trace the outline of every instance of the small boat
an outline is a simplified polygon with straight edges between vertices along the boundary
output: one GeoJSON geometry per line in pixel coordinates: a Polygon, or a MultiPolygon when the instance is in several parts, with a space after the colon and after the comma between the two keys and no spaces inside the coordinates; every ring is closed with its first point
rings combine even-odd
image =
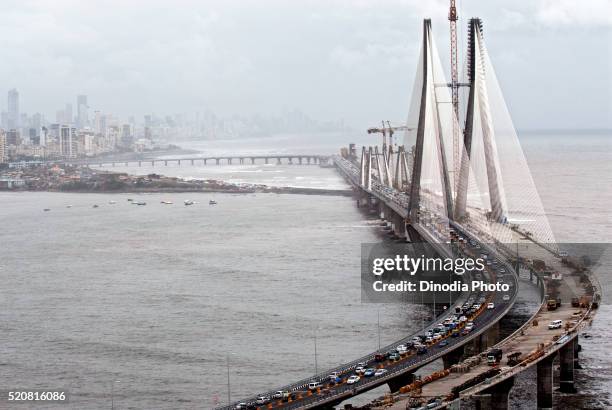
{"type": "Polygon", "coordinates": [[[171,201],[165,201],[163,200],[162,199],[161,204],[173,204],[173,202],[171,201]]]}
{"type": "Polygon", "coordinates": [[[72,205],[67,205],[66,208],[72,208],[72,205]]]}
{"type": "Polygon", "coordinates": [[[210,200],[209,203],[209,205],[215,205],[218,203],[214,200],[210,200]]]}
{"type": "Polygon", "coordinates": [[[99,207],[96,203],[95,205],[94,203],[93,208],[98,208],[99,207]]]}
{"type": "Polygon", "coordinates": [[[142,206],[146,205],[146,202],[142,201],[138,201],[134,203],[137,205],[142,206]]]}
{"type": "Polygon", "coordinates": [[[46,208],[44,209],[42,210],[46,212],[50,211],[50,208],[46,208]]]}
{"type": "Polygon", "coordinates": [[[134,201],[130,198],[127,199],[128,202],[131,202],[134,201]]]}
{"type": "Polygon", "coordinates": [[[111,199],[108,203],[112,205],[112,204],[116,204],[116,201],[112,200],[111,199]]]}
{"type": "Polygon", "coordinates": [[[193,205],[195,202],[191,200],[185,200],[184,203],[185,206],[193,205]]]}

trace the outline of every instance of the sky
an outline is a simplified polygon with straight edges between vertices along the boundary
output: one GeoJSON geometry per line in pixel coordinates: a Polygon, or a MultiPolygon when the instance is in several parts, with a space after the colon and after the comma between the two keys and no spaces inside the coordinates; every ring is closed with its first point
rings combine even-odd
{"type": "MultiPolygon", "coordinates": [[[[21,112],[43,112],[51,121],[67,101],[75,106],[76,94],[88,94],[91,109],[115,114],[126,119],[128,115],[192,113],[209,109],[221,115],[274,115],[296,108],[319,120],[343,120],[352,127],[366,127],[386,119],[399,123],[406,119],[419,51],[422,18],[430,17],[443,62],[449,59],[448,1],[431,0],[221,1],[145,1],[3,0],[0,4],[0,37],[2,41],[0,72],[0,96],[15,86],[20,92],[21,112]]],[[[612,128],[612,0],[458,0],[459,42],[466,41],[467,19],[476,16],[483,18],[485,42],[517,129],[612,128]]],[[[7,100],[0,98],[0,109],[6,110],[7,100]]]]}

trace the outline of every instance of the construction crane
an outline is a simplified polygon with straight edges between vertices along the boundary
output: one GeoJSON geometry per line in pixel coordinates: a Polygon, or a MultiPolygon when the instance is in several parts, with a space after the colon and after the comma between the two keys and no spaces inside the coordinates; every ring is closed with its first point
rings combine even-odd
{"type": "Polygon", "coordinates": [[[396,127],[391,126],[390,121],[387,121],[387,126],[385,126],[385,121],[382,121],[382,128],[378,128],[374,127],[367,130],[368,134],[377,133],[381,133],[383,138],[383,148],[385,148],[387,144],[386,143],[386,136],[389,135],[389,145],[394,144],[392,139],[393,135],[396,131],[413,130],[415,128],[410,128],[406,125],[398,126],[394,126],[396,127]]]}
{"type": "Polygon", "coordinates": [[[450,6],[448,19],[450,23],[450,46],[451,68],[451,80],[452,104],[455,118],[452,120],[453,142],[453,178],[455,193],[458,189],[460,153],[460,132],[458,124],[459,116],[459,98],[458,91],[459,85],[458,76],[457,33],[457,23],[458,17],[456,7],[455,0],[450,0],[450,6]]]}

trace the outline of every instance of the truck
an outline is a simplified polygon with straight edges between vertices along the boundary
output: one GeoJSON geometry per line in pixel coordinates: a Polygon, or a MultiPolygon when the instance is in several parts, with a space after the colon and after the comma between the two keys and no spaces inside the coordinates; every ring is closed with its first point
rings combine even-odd
{"type": "Polygon", "coordinates": [[[502,350],[500,349],[494,348],[496,349],[493,349],[487,353],[487,363],[491,366],[498,365],[502,358],[502,350]]]}
{"type": "Polygon", "coordinates": [[[552,311],[552,310],[556,310],[557,308],[561,307],[561,299],[559,298],[551,298],[547,300],[547,310],[552,311]]]}
{"type": "Polygon", "coordinates": [[[507,362],[508,366],[514,366],[520,363],[522,354],[521,352],[514,352],[507,355],[507,362]]]}

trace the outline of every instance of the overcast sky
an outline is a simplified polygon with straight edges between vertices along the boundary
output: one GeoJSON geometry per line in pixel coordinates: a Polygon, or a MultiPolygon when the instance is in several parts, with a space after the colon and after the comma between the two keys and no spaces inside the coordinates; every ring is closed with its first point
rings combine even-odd
{"type": "MultiPolygon", "coordinates": [[[[1,108],[6,111],[6,92],[15,86],[21,94],[21,112],[41,111],[53,121],[56,111],[68,101],[75,105],[76,93],[88,94],[91,108],[125,117],[153,112],[160,114],[189,113],[208,108],[220,114],[277,114],[286,109],[298,108],[318,119],[344,119],[348,124],[361,128],[384,119],[402,121],[407,114],[418,51],[422,19],[430,16],[443,60],[448,60],[448,1],[427,0],[265,1],[62,1],[3,0],[0,5],[0,30],[2,61],[0,68],[1,108]]],[[[477,15],[484,20],[485,40],[517,128],[612,128],[612,0],[527,0],[521,1],[459,0],[460,41],[465,41],[467,18],[477,15]]]]}

